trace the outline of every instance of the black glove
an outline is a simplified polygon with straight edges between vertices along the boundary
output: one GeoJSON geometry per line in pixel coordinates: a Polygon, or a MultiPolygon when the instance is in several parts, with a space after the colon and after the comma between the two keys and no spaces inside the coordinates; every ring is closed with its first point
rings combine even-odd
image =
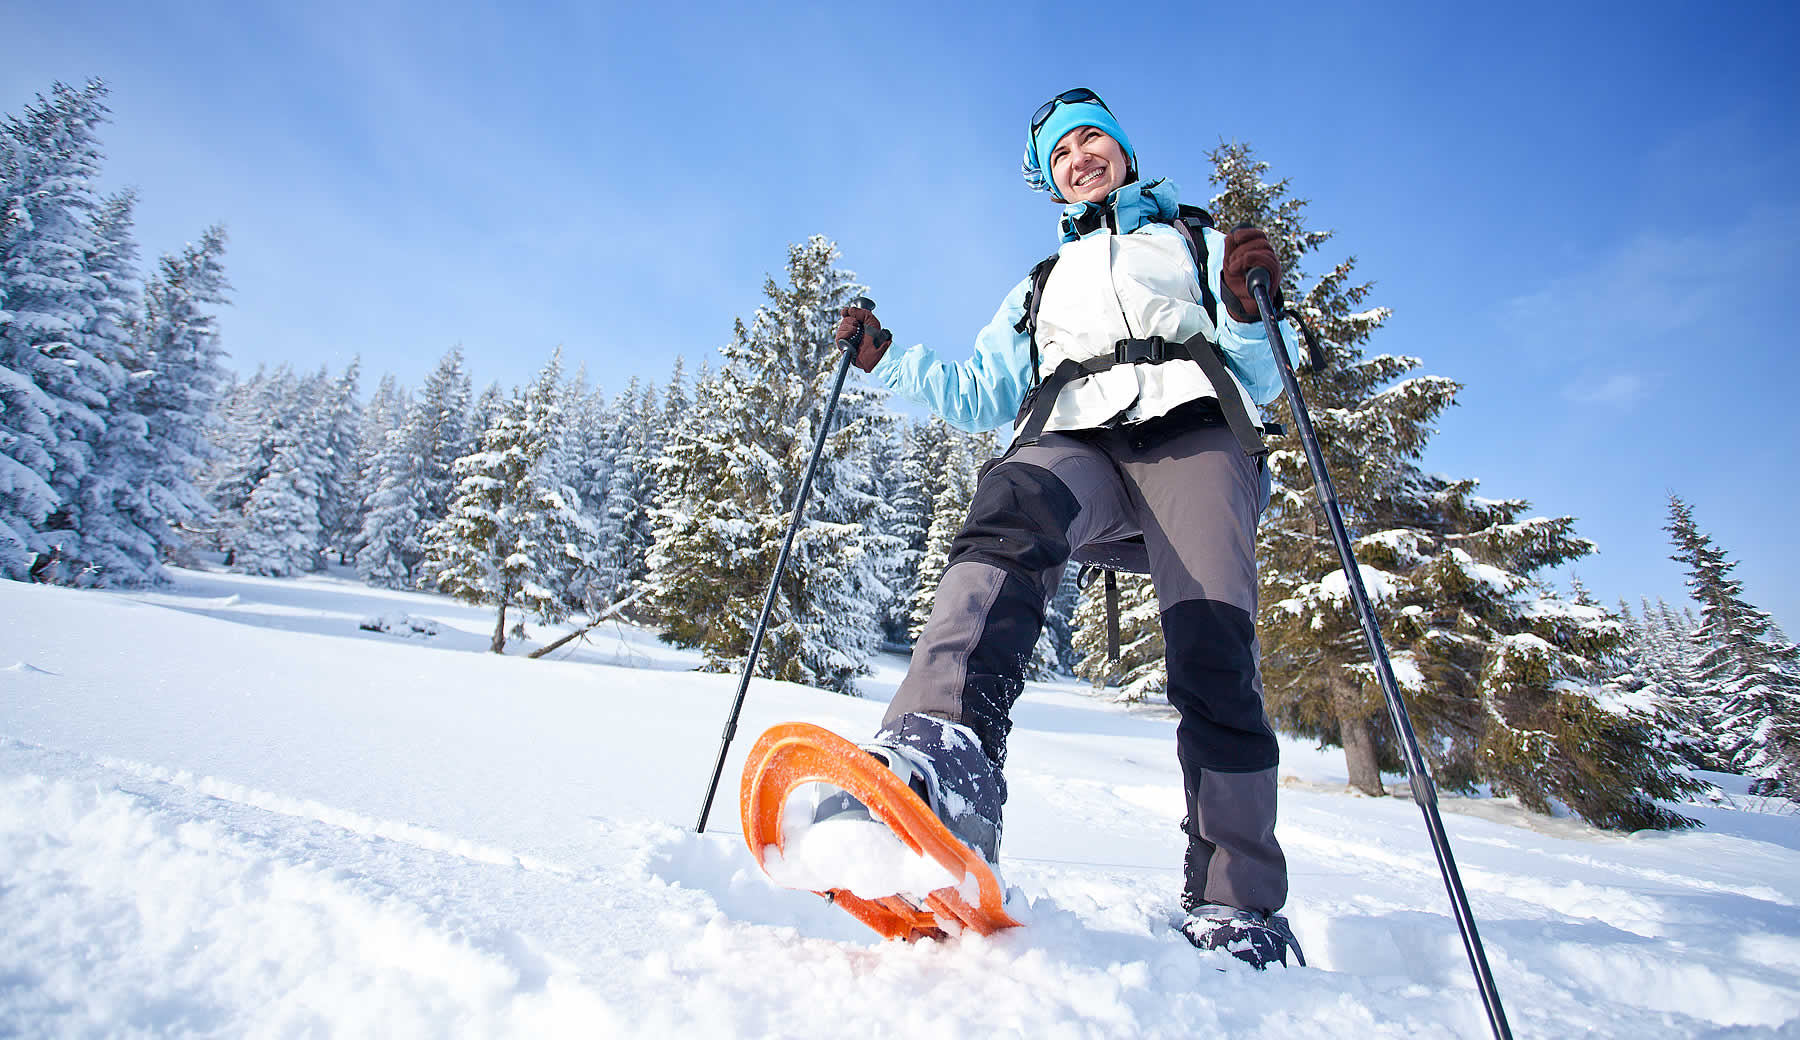
{"type": "Polygon", "coordinates": [[[866,373],[871,372],[884,355],[892,340],[892,333],[882,328],[879,321],[871,311],[856,307],[844,307],[834,334],[834,342],[852,341],[856,347],[851,363],[866,373]]]}
{"type": "Polygon", "coordinates": [[[1254,296],[1248,287],[1248,271],[1259,267],[1268,271],[1270,278],[1271,303],[1279,313],[1281,307],[1280,292],[1282,269],[1273,247],[1263,230],[1241,224],[1226,236],[1222,264],[1221,291],[1222,299],[1230,316],[1239,322],[1252,322],[1260,320],[1254,296]]]}

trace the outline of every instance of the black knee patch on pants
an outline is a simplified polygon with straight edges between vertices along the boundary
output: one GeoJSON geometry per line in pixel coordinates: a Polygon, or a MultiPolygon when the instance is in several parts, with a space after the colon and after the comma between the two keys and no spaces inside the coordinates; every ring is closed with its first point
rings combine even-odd
{"type": "Polygon", "coordinates": [[[1046,573],[1066,562],[1070,553],[1067,532],[1080,510],[1080,503],[1066,485],[1047,469],[1015,461],[1002,461],[979,480],[965,524],[949,548],[948,565],[968,560],[985,562],[1036,585],[1046,573]]]}
{"type": "Polygon", "coordinates": [[[1011,729],[1010,710],[1022,690],[1025,669],[1041,632],[1048,591],[1042,582],[1069,558],[1068,530],[1080,511],[1080,503],[1068,487],[1049,470],[1026,463],[1003,461],[981,476],[967,518],[948,551],[948,568],[967,563],[987,564],[1005,575],[1000,590],[985,616],[981,632],[969,656],[962,696],[962,721],[977,733],[989,758],[997,767],[1004,763],[1006,739],[1011,729]]]}
{"type": "Polygon", "coordinates": [[[1218,772],[1241,773],[1275,768],[1279,757],[1275,735],[1268,722],[1258,682],[1253,619],[1245,609],[1215,600],[1189,600],[1172,605],[1162,616],[1167,652],[1169,702],[1181,713],[1177,734],[1178,753],[1185,768],[1196,775],[1199,768],[1218,772]]]}

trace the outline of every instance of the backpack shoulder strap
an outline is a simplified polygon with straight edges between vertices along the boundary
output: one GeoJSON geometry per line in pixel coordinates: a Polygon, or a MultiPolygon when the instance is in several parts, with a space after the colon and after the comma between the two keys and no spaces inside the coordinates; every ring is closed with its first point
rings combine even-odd
{"type": "Polygon", "coordinates": [[[1183,204],[1179,206],[1177,218],[1173,223],[1187,241],[1196,268],[1201,297],[1201,303],[1216,329],[1218,323],[1218,301],[1208,281],[1208,250],[1204,231],[1214,226],[1210,213],[1201,207],[1183,204]]]}
{"type": "Polygon", "coordinates": [[[1037,318],[1043,295],[1043,291],[1051,271],[1058,259],[1060,253],[1053,253],[1033,266],[1028,275],[1030,283],[1024,303],[1024,313],[1019,322],[1014,325],[1015,331],[1028,333],[1030,346],[1030,388],[1036,388],[1040,381],[1040,360],[1036,336],[1037,318]]]}

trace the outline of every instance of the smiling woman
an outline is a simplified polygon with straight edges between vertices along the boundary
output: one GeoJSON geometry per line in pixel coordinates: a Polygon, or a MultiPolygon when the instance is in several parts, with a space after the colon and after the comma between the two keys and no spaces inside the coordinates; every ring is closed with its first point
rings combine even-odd
{"type": "MultiPolygon", "coordinates": [[[[1248,306],[1247,272],[1262,267],[1280,283],[1280,266],[1264,232],[1243,228],[1223,236],[1165,180],[1140,181],[1135,150],[1113,114],[1093,91],[1081,87],[1052,97],[1029,121],[1023,170],[1029,184],[1061,203],[1062,247],[1009,292],[966,361],[946,362],[923,345],[890,355],[873,313],[846,307],[836,337],[858,343],[857,365],[882,383],[970,431],[1016,422],[1011,448],[983,471],[908,670],[870,749],[890,770],[919,784],[950,830],[990,862],[998,860],[1009,718],[1044,620],[1045,601],[1070,561],[1148,572],[1156,588],[1167,648],[1168,698],[1183,717],[1176,740],[1187,800],[1183,935],[1202,949],[1223,949],[1256,967],[1304,961],[1280,909],[1289,888],[1284,855],[1274,836],[1277,748],[1263,705],[1253,621],[1256,593],[1255,528],[1270,495],[1256,410],[1280,391],[1265,332],[1248,306]]],[[[821,802],[816,823],[868,812],[845,792],[821,802]]]]}

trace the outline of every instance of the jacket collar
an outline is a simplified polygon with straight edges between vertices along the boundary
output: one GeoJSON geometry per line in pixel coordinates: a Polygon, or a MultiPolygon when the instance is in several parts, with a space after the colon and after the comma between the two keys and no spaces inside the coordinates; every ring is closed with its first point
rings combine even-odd
{"type": "Polygon", "coordinates": [[[1128,234],[1149,223],[1167,223],[1176,219],[1179,207],[1179,190],[1171,181],[1161,178],[1148,182],[1134,181],[1121,186],[1101,202],[1077,202],[1064,207],[1060,225],[1062,241],[1066,243],[1105,231],[1117,234],[1128,234]]]}

